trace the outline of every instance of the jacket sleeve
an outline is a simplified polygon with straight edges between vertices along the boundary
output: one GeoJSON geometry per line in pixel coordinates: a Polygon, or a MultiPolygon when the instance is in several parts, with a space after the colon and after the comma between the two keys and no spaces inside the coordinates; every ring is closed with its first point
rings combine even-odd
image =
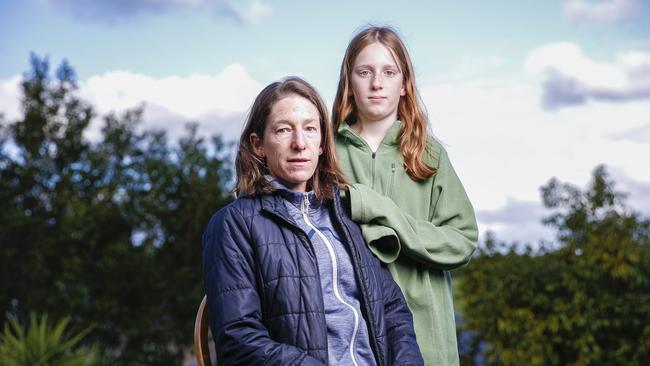
{"type": "Polygon", "coordinates": [[[250,243],[251,238],[245,221],[240,212],[230,206],[223,209],[213,216],[203,236],[203,262],[209,321],[216,348],[218,365],[324,365],[320,361],[310,356],[304,351],[294,346],[273,341],[262,321],[261,301],[256,286],[255,275],[258,271],[254,267],[255,262],[250,243]]]}
{"type": "Polygon", "coordinates": [[[386,336],[388,347],[388,365],[402,365],[407,366],[424,365],[423,357],[417,343],[414,328],[412,315],[409,309],[406,301],[399,287],[384,264],[382,263],[381,268],[383,279],[383,285],[384,307],[386,327],[386,336]]]}
{"type": "Polygon", "coordinates": [[[475,250],[478,237],[478,230],[473,208],[466,193],[449,160],[446,152],[442,149],[438,170],[434,178],[430,200],[429,220],[416,219],[404,211],[389,198],[378,193],[369,187],[362,184],[352,184],[349,191],[352,219],[360,223],[366,240],[369,244],[371,249],[383,262],[390,263],[400,255],[404,255],[424,265],[437,269],[447,270],[459,267],[467,263],[475,250]]]}

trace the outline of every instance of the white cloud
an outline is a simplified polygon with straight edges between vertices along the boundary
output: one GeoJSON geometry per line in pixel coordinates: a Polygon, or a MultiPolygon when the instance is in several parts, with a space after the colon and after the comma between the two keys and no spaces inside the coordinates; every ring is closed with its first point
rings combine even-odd
{"type": "Polygon", "coordinates": [[[650,123],[644,125],[627,130],[618,132],[611,135],[610,134],[610,138],[617,140],[629,141],[633,142],[640,143],[650,144],[650,123]]]}
{"type": "Polygon", "coordinates": [[[20,108],[20,86],[21,76],[15,76],[6,80],[0,80],[0,113],[4,114],[5,120],[10,121],[20,117],[21,113],[20,108]]]}
{"type": "Polygon", "coordinates": [[[136,105],[144,101],[148,104],[164,106],[172,112],[191,118],[195,118],[203,113],[213,110],[221,110],[226,112],[241,111],[247,109],[255,96],[262,86],[247,73],[244,67],[238,64],[228,65],[219,75],[204,75],[198,74],[185,77],[174,76],[158,79],[145,75],[122,71],[115,71],[88,78],[82,85],[83,93],[92,101],[96,103],[102,112],[113,109],[121,109],[136,105]]]}
{"type": "Polygon", "coordinates": [[[269,5],[258,0],[255,0],[246,4],[242,7],[240,2],[231,2],[230,5],[237,11],[241,18],[245,20],[250,23],[256,24],[260,22],[263,18],[271,14],[272,10],[269,5]]]}
{"type": "Polygon", "coordinates": [[[490,210],[476,210],[476,216],[480,224],[479,228],[482,233],[489,231],[496,233],[499,241],[511,242],[516,241],[521,244],[526,243],[537,243],[536,239],[543,239],[546,241],[554,241],[556,233],[553,228],[543,225],[541,221],[551,213],[545,209],[540,202],[528,201],[522,201],[508,197],[506,203],[502,206],[496,209],[490,210]]]}
{"type": "Polygon", "coordinates": [[[228,65],[219,75],[193,75],[186,77],[174,76],[158,79],[145,75],[122,71],[115,71],[92,77],[81,83],[81,91],[83,96],[96,106],[99,113],[103,114],[114,110],[119,111],[145,103],[145,126],[167,130],[171,136],[176,137],[182,133],[184,123],[190,121],[200,122],[202,131],[213,133],[220,133],[231,139],[238,137],[243,121],[243,117],[256,95],[264,87],[247,73],[244,67],[238,64],[228,65]]]}
{"type": "Polygon", "coordinates": [[[650,52],[642,51],[634,51],[619,53],[614,63],[598,62],[587,57],[578,45],[568,42],[548,44],[533,51],[528,55],[526,62],[526,70],[533,75],[541,75],[544,79],[543,86],[544,92],[542,101],[544,106],[550,109],[560,108],[566,106],[584,104],[591,100],[595,101],[624,102],[636,100],[650,99],[650,52]]]}
{"type": "Polygon", "coordinates": [[[628,194],[627,204],[636,211],[647,217],[650,217],[650,182],[646,181],[642,181],[629,176],[624,171],[614,168],[610,170],[611,177],[616,183],[615,189],[620,192],[624,192],[628,194]]]}
{"type": "Polygon", "coordinates": [[[605,0],[597,1],[575,0],[569,0],[565,2],[563,9],[565,15],[570,21],[577,22],[611,23],[615,23],[634,18],[638,15],[642,7],[639,0],[605,0]]]}
{"type": "MultiPolygon", "coordinates": [[[[184,134],[185,123],[192,121],[200,123],[200,133],[205,134],[220,134],[229,139],[237,139],[240,132],[246,112],[257,94],[264,87],[251,77],[240,64],[231,64],[217,75],[193,75],[186,77],[172,76],[158,79],[145,75],[122,71],[112,71],[80,81],[79,86],[80,96],[91,104],[100,116],[113,111],[119,113],[127,109],[144,104],[145,110],[143,128],[165,129],[172,139],[184,134]]],[[[0,109],[5,115],[5,120],[13,120],[20,117],[20,94],[18,89],[21,77],[17,76],[0,82],[0,109]]],[[[101,132],[98,119],[90,127],[86,136],[92,140],[96,140],[101,132]]]]}
{"type": "MultiPolygon", "coordinates": [[[[567,108],[550,113],[539,106],[540,91],[535,80],[527,80],[523,74],[521,78],[454,80],[421,88],[421,93],[429,112],[434,134],[445,144],[455,168],[479,214],[479,227],[482,234],[490,228],[500,239],[536,242],[536,235],[545,235],[546,229],[529,216],[524,224],[505,214],[514,207],[512,202],[540,202],[531,214],[539,215],[541,204],[539,189],[552,177],[584,187],[589,181],[593,168],[600,164],[604,164],[639,182],[650,182],[650,172],[643,159],[650,154],[650,144],[611,138],[616,134],[646,126],[650,115],[650,103],[643,101],[633,101],[624,104],[608,103],[592,104],[579,108],[567,108]],[[497,212],[505,213],[498,217],[497,212]]],[[[641,191],[631,192],[631,201],[641,191]]]]}

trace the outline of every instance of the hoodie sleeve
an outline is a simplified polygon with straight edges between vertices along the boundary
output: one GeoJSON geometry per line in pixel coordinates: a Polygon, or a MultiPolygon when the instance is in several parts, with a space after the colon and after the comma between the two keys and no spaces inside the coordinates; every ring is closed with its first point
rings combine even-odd
{"type": "Polygon", "coordinates": [[[311,356],[304,351],[294,346],[273,341],[262,321],[261,308],[261,301],[255,285],[255,273],[253,253],[250,244],[250,235],[244,219],[238,211],[229,206],[218,212],[211,220],[203,236],[203,263],[209,321],[216,348],[218,364],[229,365],[301,365],[318,366],[324,364],[311,356]]]}
{"type": "Polygon", "coordinates": [[[453,168],[445,151],[442,150],[438,170],[435,175],[430,200],[429,220],[416,219],[404,211],[389,198],[380,194],[364,184],[354,184],[350,186],[349,197],[352,219],[360,223],[370,248],[383,262],[390,263],[402,254],[417,262],[437,269],[450,270],[466,264],[475,250],[478,237],[478,230],[473,208],[462,185],[453,168]]]}

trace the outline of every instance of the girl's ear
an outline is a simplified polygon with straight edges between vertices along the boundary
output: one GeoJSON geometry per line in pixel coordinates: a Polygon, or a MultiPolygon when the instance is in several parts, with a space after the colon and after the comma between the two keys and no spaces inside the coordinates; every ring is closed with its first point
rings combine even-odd
{"type": "Polygon", "coordinates": [[[262,158],[265,156],[262,142],[258,135],[255,133],[251,133],[249,139],[250,137],[250,142],[253,148],[254,153],[259,157],[262,158]]]}
{"type": "Polygon", "coordinates": [[[403,82],[400,92],[400,96],[405,96],[406,94],[405,86],[403,82]]]}

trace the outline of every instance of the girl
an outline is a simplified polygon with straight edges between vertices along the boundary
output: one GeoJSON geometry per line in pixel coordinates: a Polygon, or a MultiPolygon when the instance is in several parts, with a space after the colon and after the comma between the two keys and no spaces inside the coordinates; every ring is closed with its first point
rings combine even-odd
{"type": "Polygon", "coordinates": [[[478,232],[473,208],[460,181],[457,176],[443,147],[427,131],[428,120],[415,85],[413,68],[406,47],[392,28],[372,26],[362,30],[349,43],[342,63],[338,88],[333,107],[333,121],[336,131],[336,151],[340,166],[347,180],[353,183],[347,193],[352,219],[360,223],[367,243],[375,255],[387,264],[396,281],[402,289],[413,315],[417,340],[427,365],[459,365],[449,270],[465,265],[469,260],[476,246],[478,232]]]}

